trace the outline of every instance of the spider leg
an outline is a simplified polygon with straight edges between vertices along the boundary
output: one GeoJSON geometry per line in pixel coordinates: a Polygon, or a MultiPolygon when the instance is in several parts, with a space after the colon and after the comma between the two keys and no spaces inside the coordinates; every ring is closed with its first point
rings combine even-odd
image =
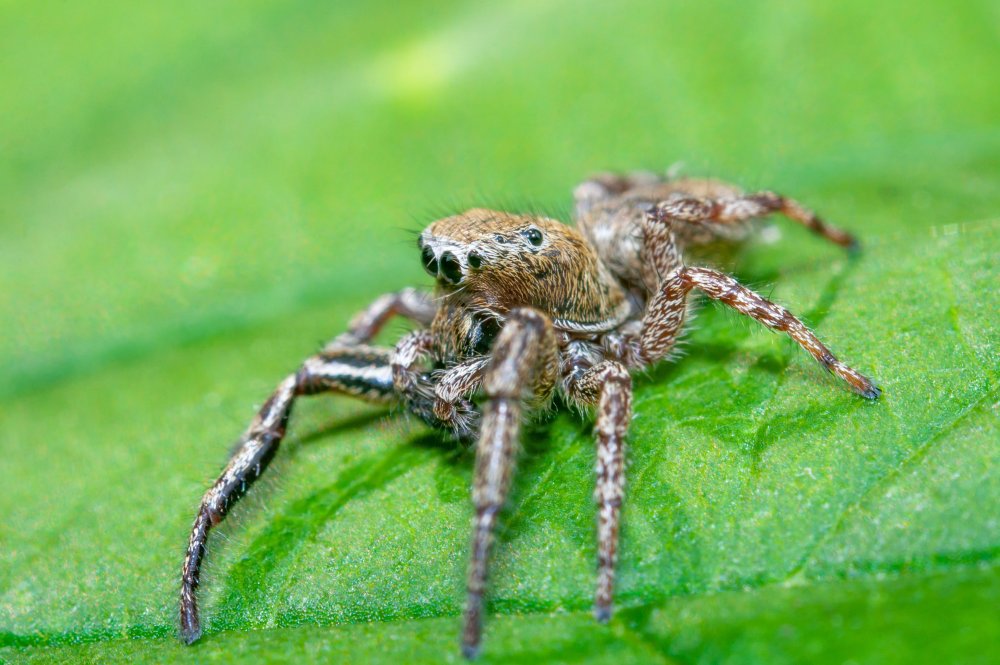
{"type": "MultiPolygon", "coordinates": [[[[675,193],[667,200],[659,204],[661,215],[669,216],[678,221],[704,226],[720,237],[729,235],[727,228],[758,218],[779,212],[789,219],[805,227],[814,233],[848,249],[856,250],[860,244],[853,235],[824,221],[816,213],[794,200],[772,192],[738,193],[717,197],[705,197],[692,195],[682,190],[675,193]]],[[[695,186],[700,181],[688,181],[695,186]]]]}
{"type": "Polygon", "coordinates": [[[740,239],[746,234],[737,227],[744,222],[778,212],[815,233],[837,244],[850,249],[857,249],[859,243],[852,235],[822,220],[815,212],[793,199],[768,191],[745,193],[737,186],[711,179],[679,178],[661,177],[654,173],[640,171],[625,174],[607,173],[597,174],[574,189],[577,216],[584,216],[596,205],[613,197],[631,193],[635,190],[641,191],[641,197],[654,196],[697,211],[696,215],[689,218],[677,218],[683,221],[697,222],[718,238],[740,239]]]}
{"type": "Polygon", "coordinates": [[[623,364],[612,361],[604,361],[567,382],[568,394],[572,400],[585,404],[598,406],[595,427],[597,448],[595,500],[598,506],[598,577],[593,616],[600,622],[606,622],[611,617],[614,577],[617,557],[620,514],[624,491],[624,442],[631,419],[632,385],[630,374],[623,364]]]}
{"type": "Polygon", "coordinates": [[[710,260],[724,259],[725,254],[750,236],[753,230],[750,221],[777,212],[835,243],[853,250],[857,248],[857,241],[852,235],[827,223],[799,202],[772,192],[745,193],[738,187],[718,180],[664,177],[646,172],[623,174],[600,174],[581,184],[574,191],[576,225],[597,251],[607,267],[628,285],[654,292],[658,279],[651,275],[644,254],[644,219],[652,211],[663,217],[672,216],[672,230],[680,247],[692,249],[710,260]]]}
{"type": "Polygon", "coordinates": [[[742,285],[732,277],[711,269],[684,266],[674,241],[671,225],[674,220],[689,221],[702,215],[704,202],[674,201],[662,203],[647,216],[645,226],[647,246],[646,252],[659,277],[659,291],[647,305],[640,341],[640,354],[648,364],[665,357],[672,349],[682,328],[685,316],[688,292],[696,288],[712,299],[721,302],[772,329],[786,333],[826,369],[847,383],[851,390],[869,399],[877,398],[881,391],[872,381],[836,358],[824,344],[797,318],[784,308],[770,301],[742,285]]]}
{"type": "Polygon", "coordinates": [[[467,599],[462,637],[462,654],[472,659],[478,654],[482,627],[483,597],[494,528],[507,496],[513,473],[525,398],[541,399],[550,394],[556,381],[558,352],[551,322],[541,313],[528,309],[519,309],[511,312],[493,347],[490,361],[486,368],[483,385],[486,397],[476,455],[472,497],[475,509],[471,557],[467,581],[467,599]]]}
{"type": "Polygon", "coordinates": [[[346,346],[353,346],[370,342],[393,316],[402,316],[425,326],[429,326],[435,315],[437,308],[430,294],[413,288],[407,288],[400,291],[382,295],[364,310],[356,315],[349,324],[348,331],[331,340],[324,349],[331,349],[346,346]]]}
{"type": "MultiPolygon", "coordinates": [[[[202,559],[206,551],[205,546],[209,530],[222,521],[228,511],[262,473],[276,452],[284,435],[294,402],[298,397],[323,392],[335,392],[354,396],[376,403],[389,403],[399,396],[393,384],[390,363],[391,350],[365,346],[328,350],[307,359],[298,371],[284,379],[263,405],[240,441],[223,472],[203,496],[192,530],[183,566],[180,602],[181,638],[189,644],[197,640],[201,633],[196,596],[202,559]]],[[[432,388],[422,386],[420,391],[414,390],[405,398],[411,411],[435,425],[432,399],[420,395],[433,395],[432,388]]]]}
{"type": "Polygon", "coordinates": [[[847,383],[851,390],[868,399],[876,399],[882,392],[871,380],[836,358],[828,348],[797,318],[784,308],[770,301],[742,285],[730,276],[710,269],[685,267],[675,275],[672,281],[685,293],[696,287],[710,298],[724,303],[774,330],[785,332],[826,369],[847,383]]]}
{"type": "Polygon", "coordinates": [[[654,185],[663,182],[663,178],[658,174],[647,171],[635,171],[627,173],[619,173],[607,172],[595,174],[577,186],[573,192],[576,213],[578,216],[585,215],[596,204],[638,187],[654,185]]]}

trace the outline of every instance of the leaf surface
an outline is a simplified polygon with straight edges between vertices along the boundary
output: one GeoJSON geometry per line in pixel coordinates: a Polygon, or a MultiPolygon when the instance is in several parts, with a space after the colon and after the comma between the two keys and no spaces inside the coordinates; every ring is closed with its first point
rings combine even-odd
{"type": "Polygon", "coordinates": [[[196,503],[254,410],[281,378],[379,292],[425,281],[410,234],[434,217],[476,203],[567,215],[572,185],[597,169],[662,168],[684,158],[687,170],[793,195],[862,237],[865,251],[853,259],[779,219],[780,240],[752,242],[726,265],[743,280],[803,316],[841,358],[879,380],[884,398],[872,405],[840,389],[792,343],[711,305],[703,305],[680,359],[637,377],[615,620],[601,628],[589,616],[595,566],[592,439],[588,421],[566,411],[529,431],[493,561],[484,662],[987,662],[999,638],[1000,458],[1000,95],[989,72],[1000,67],[994,7],[962,2],[943,10],[906,3],[606,4],[350,3],[305,7],[262,1],[144,7],[111,1],[55,11],[38,4],[0,4],[0,145],[0,320],[0,476],[0,660],[35,662],[283,661],[292,653],[306,660],[438,662],[456,659],[470,513],[471,454],[403,417],[341,398],[314,399],[297,406],[289,438],[266,475],[212,536],[202,590],[206,636],[189,650],[175,640],[179,568],[196,503]]]}

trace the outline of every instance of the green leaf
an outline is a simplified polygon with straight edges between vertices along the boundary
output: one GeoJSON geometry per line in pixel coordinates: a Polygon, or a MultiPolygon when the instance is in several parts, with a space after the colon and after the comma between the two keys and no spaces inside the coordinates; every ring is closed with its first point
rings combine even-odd
{"type": "Polygon", "coordinates": [[[180,564],[197,501],[254,411],[280,378],[380,292],[425,280],[409,234],[436,216],[473,203],[540,210],[566,218],[572,185],[594,170],[664,167],[684,158],[688,170],[792,194],[861,236],[866,249],[854,259],[779,220],[780,241],[751,243],[727,264],[741,279],[803,315],[840,357],[880,381],[884,399],[870,404],[842,390],[794,345],[712,305],[702,308],[681,359],[637,378],[615,619],[603,628],[588,616],[594,580],[593,446],[588,421],[566,412],[529,431],[492,568],[484,662],[988,662],[1000,638],[1000,313],[1000,97],[992,74],[1000,65],[993,7],[968,1],[941,9],[904,2],[631,4],[339,3],[304,7],[259,0],[143,6],[112,1],[54,8],[38,3],[0,4],[0,285],[0,396],[0,660],[37,662],[316,661],[456,662],[470,512],[471,454],[412,421],[341,397],[304,401],[275,463],[212,537],[202,590],[206,637],[189,649],[175,639],[180,564]]]}

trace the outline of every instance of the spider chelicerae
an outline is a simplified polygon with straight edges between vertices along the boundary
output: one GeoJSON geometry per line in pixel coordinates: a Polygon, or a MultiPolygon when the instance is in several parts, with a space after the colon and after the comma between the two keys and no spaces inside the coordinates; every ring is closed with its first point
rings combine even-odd
{"type": "Polygon", "coordinates": [[[749,193],[715,180],[670,178],[641,172],[597,175],[574,190],[576,229],[545,217],[477,209],[433,222],[419,236],[418,246],[425,269],[437,280],[434,293],[408,289],[382,296],[352,320],[350,327],[279,384],[244,434],[224,471],[203,496],[183,564],[180,614],[182,639],[191,644],[201,633],[195,593],[208,533],[267,466],[285,433],[293,403],[298,397],[328,392],[350,395],[374,402],[399,404],[428,424],[475,443],[473,534],[461,642],[464,656],[476,656],[481,642],[484,592],[493,533],[511,483],[521,426],[526,414],[545,407],[557,392],[569,403],[596,410],[597,579],[593,614],[602,623],[610,618],[624,480],[625,439],[632,413],[631,373],[668,358],[682,333],[692,289],[792,338],[821,365],[862,397],[876,400],[881,390],[870,380],[839,360],[798,318],[720,271],[685,265],[681,254],[741,241],[751,234],[754,220],[778,212],[836,244],[853,250],[857,243],[851,235],[828,224],[798,202],[770,192],[749,193]],[[392,316],[405,316],[418,326],[390,349],[369,344],[392,316]]]}

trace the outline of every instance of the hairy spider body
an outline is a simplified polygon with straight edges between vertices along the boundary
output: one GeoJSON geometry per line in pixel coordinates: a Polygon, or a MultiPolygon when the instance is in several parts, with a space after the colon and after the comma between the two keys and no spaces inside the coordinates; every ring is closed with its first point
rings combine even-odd
{"type": "Polygon", "coordinates": [[[776,331],[784,332],[853,391],[872,400],[881,393],[871,381],[840,361],[792,314],[716,270],[684,265],[682,253],[743,240],[752,232],[751,221],[777,211],[843,247],[856,247],[852,235],[828,225],[795,201],[767,192],[746,195],[732,185],[709,180],[667,179],[646,172],[624,175],[602,174],[583,183],[574,191],[576,229],[544,217],[475,209],[434,222],[421,233],[418,244],[424,266],[438,281],[434,295],[411,289],[383,296],[352,320],[349,328],[282,382],[260,410],[222,474],[204,496],[192,531],[182,574],[181,637],[190,644],[201,634],[195,595],[208,531],[267,466],[283,435],[296,397],[331,391],[382,403],[398,403],[427,423],[476,443],[473,534],[462,639],[463,654],[473,658],[479,651],[487,566],[494,530],[509,489],[518,447],[519,429],[526,415],[548,404],[557,392],[568,403],[595,410],[598,571],[594,615],[601,622],[610,618],[624,478],[625,438],[632,413],[631,373],[669,357],[684,327],[689,292],[695,289],[776,331]],[[419,326],[391,348],[373,347],[369,342],[393,315],[411,319],[419,326]]]}

